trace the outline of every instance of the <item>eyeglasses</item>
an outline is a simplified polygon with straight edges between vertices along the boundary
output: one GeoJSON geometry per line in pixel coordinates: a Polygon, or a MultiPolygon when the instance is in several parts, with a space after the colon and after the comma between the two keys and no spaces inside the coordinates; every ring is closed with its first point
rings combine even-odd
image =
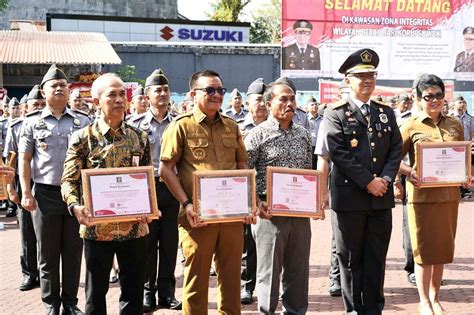
{"type": "Polygon", "coordinates": [[[347,75],[350,77],[350,76],[355,77],[361,80],[374,79],[376,79],[378,74],[377,72],[371,72],[367,73],[357,73],[347,75]]]}
{"type": "Polygon", "coordinates": [[[226,88],[221,87],[217,88],[211,87],[206,87],[204,88],[195,88],[194,91],[199,90],[205,92],[209,95],[212,96],[216,94],[216,92],[220,95],[222,96],[225,95],[226,91],[226,88]]]}
{"type": "Polygon", "coordinates": [[[434,99],[441,100],[445,97],[445,94],[441,92],[440,93],[434,94],[428,94],[421,97],[427,102],[430,102],[434,100],[434,99]]]}

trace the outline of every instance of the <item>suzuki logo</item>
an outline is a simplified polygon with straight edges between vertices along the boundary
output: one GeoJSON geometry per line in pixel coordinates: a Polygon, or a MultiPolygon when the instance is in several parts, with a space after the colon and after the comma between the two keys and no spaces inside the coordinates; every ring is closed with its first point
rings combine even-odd
{"type": "Polygon", "coordinates": [[[173,33],[173,29],[168,26],[166,26],[160,30],[163,33],[160,36],[164,39],[168,41],[169,40],[173,37],[175,36],[171,33],[173,33]]]}

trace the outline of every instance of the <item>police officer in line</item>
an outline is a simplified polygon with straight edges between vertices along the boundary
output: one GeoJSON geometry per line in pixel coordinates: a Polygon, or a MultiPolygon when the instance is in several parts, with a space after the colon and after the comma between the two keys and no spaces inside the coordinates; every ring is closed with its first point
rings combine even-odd
{"type": "Polygon", "coordinates": [[[26,115],[27,111],[27,101],[28,95],[26,94],[20,99],[19,104],[20,102],[20,114],[18,115],[22,116],[26,115]]]}
{"type": "MultiPolygon", "coordinates": [[[[251,226],[246,224],[244,227],[244,248],[242,258],[241,282],[242,286],[241,291],[241,304],[251,304],[253,301],[253,295],[256,285],[256,278],[257,258],[255,241],[252,233],[251,226]]],[[[258,78],[249,85],[246,95],[246,104],[249,111],[243,122],[239,125],[243,138],[246,137],[250,130],[266,120],[268,116],[268,110],[263,99],[263,94],[266,88],[263,78],[258,78]]]]}
{"type": "Polygon", "coordinates": [[[230,99],[229,103],[230,107],[229,109],[225,111],[225,115],[233,119],[238,123],[242,122],[245,118],[245,117],[248,113],[248,110],[243,107],[242,98],[242,96],[240,92],[236,87],[231,93],[230,95],[230,99]]]}
{"type": "MultiPolygon", "coordinates": [[[[310,126],[307,113],[306,111],[297,106],[295,110],[295,114],[293,117],[292,121],[297,124],[302,126],[308,130],[309,132],[310,130],[310,126]]],[[[275,83],[280,83],[289,86],[294,92],[296,96],[297,91],[296,87],[293,81],[288,78],[283,76],[276,80],[275,83]]]]}
{"type": "Polygon", "coordinates": [[[144,92],[143,86],[139,86],[133,91],[131,101],[131,109],[132,113],[128,119],[132,119],[136,118],[140,115],[148,111],[149,107],[149,103],[144,92]]]}
{"type": "Polygon", "coordinates": [[[369,99],[375,88],[379,58],[376,52],[370,49],[361,49],[351,54],[340,67],[339,72],[345,75],[345,82],[351,86],[350,97],[333,104],[325,113],[324,118],[328,133],[327,137],[329,157],[333,164],[330,181],[331,209],[332,224],[336,242],[336,250],[341,271],[341,281],[343,300],[347,314],[382,314],[385,302],[383,292],[383,287],[385,272],[385,263],[392,227],[392,216],[391,209],[395,206],[392,185],[399,168],[401,159],[401,137],[393,111],[388,105],[369,99]]]}
{"type": "Polygon", "coordinates": [[[176,280],[174,275],[176,264],[178,244],[178,225],[177,221],[179,209],[179,203],[170,192],[164,182],[160,180],[158,173],[160,161],[161,140],[164,130],[172,120],[168,107],[170,100],[170,93],[169,82],[162,70],[158,68],[146,79],[144,93],[150,107],[148,111],[131,120],[130,124],[148,133],[151,149],[155,175],[155,185],[159,208],[162,214],[161,220],[153,220],[149,225],[150,232],[147,237],[147,269],[144,288],[144,312],[151,312],[157,307],[156,295],[158,291],[158,305],[162,307],[177,310],[181,309],[181,303],[175,297],[176,280]]]}
{"type": "Polygon", "coordinates": [[[312,148],[312,168],[316,170],[317,164],[318,155],[314,153],[315,149],[318,132],[322,121],[322,114],[324,110],[323,108],[319,114],[319,104],[316,99],[311,95],[306,102],[306,107],[308,111],[308,119],[310,127],[311,138],[312,148]]]}
{"type": "MultiPolygon", "coordinates": [[[[15,165],[16,172],[14,184],[9,184],[7,189],[12,202],[18,205],[18,217],[21,240],[21,254],[20,258],[21,268],[23,276],[23,280],[19,288],[22,291],[27,291],[35,288],[39,286],[37,257],[37,247],[36,236],[34,230],[31,213],[25,210],[20,206],[21,194],[21,187],[19,181],[18,170],[18,166],[15,165]]],[[[6,160],[10,157],[11,151],[18,155],[18,146],[20,134],[20,130],[24,119],[24,114],[22,116],[12,121],[9,126],[5,142],[5,147],[3,152],[3,156],[6,160]]],[[[25,108],[31,112],[42,109],[45,105],[45,101],[40,89],[39,85],[35,85],[27,96],[25,108]]]]}
{"type": "Polygon", "coordinates": [[[296,42],[288,47],[283,48],[283,70],[320,70],[320,56],[319,49],[309,44],[313,27],[311,23],[307,20],[298,20],[293,25],[293,29],[295,34],[296,42]]]}
{"type": "Polygon", "coordinates": [[[463,31],[464,43],[465,51],[458,54],[456,58],[454,72],[474,72],[474,27],[466,27],[463,31]]]}
{"type": "Polygon", "coordinates": [[[90,122],[89,118],[85,115],[72,111],[66,107],[69,96],[69,92],[66,75],[53,64],[43,78],[40,87],[46,100],[46,106],[42,111],[38,111],[28,114],[23,123],[18,149],[19,153],[19,171],[21,186],[23,194],[21,202],[22,207],[32,213],[32,218],[38,244],[39,274],[42,300],[46,308],[46,314],[59,314],[61,303],[63,306],[63,314],[83,314],[77,307],[77,295],[79,284],[82,250],[82,241],[79,236],[79,223],[68,211],[67,206],[62,199],[60,185],[70,135],[75,131],[87,126],[90,122]],[[31,178],[35,182],[31,188],[31,178]]]}

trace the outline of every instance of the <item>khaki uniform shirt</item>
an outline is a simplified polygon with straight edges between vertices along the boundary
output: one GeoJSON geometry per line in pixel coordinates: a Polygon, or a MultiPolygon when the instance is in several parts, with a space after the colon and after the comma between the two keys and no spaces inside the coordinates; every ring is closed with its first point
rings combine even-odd
{"type": "MultiPolygon", "coordinates": [[[[426,113],[422,112],[419,115],[411,117],[404,122],[401,127],[401,131],[403,142],[402,153],[404,157],[408,152],[411,167],[417,170],[417,143],[422,142],[438,142],[459,141],[463,141],[463,128],[460,122],[457,118],[449,116],[442,116],[438,124],[435,124],[431,118],[426,113]]],[[[407,182],[407,191],[408,195],[407,200],[413,203],[431,203],[453,201],[459,200],[459,187],[453,187],[416,188],[409,182],[407,182]]]]}
{"type": "MultiPolygon", "coordinates": [[[[81,204],[81,169],[90,169],[128,167],[132,166],[132,160],[134,156],[139,156],[139,166],[146,166],[151,165],[150,145],[146,133],[124,123],[115,133],[101,117],[89,126],[74,133],[71,139],[71,144],[68,150],[61,185],[62,196],[68,207],[75,203],[81,204]]],[[[123,241],[142,237],[148,234],[148,224],[132,221],[130,222],[118,222],[99,224],[89,227],[81,226],[80,233],[81,237],[89,240],[106,241],[123,241]]]]}
{"type": "MultiPolygon", "coordinates": [[[[237,123],[229,117],[216,113],[216,118],[212,123],[196,106],[192,113],[188,113],[178,117],[169,124],[162,137],[161,153],[160,157],[161,161],[170,161],[176,163],[179,180],[188,198],[192,201],[193,191],[193,172],[205,170],[232,170],[237,168],[237,162],[243,162],[247,161],[247,153],[237,123]]],[[[178,222],[187,226],[185,215],[181,206],[178,222]]]]}

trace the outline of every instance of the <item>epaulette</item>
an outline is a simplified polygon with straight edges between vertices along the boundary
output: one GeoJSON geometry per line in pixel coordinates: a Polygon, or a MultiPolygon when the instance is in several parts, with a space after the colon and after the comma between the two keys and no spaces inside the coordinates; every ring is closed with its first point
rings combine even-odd
{"type": "Polygon", "coordinates": [[[370,100],[370,101],[378,105],[382,106],[391,107],[390,104],[380,101],[373,99],[370,100]]]}
{"type": "Polygon", "coordinates": [[[236,121],[238,124],[244,122],[245,118],[239,118],[241,119],[237,119],[236,121]]]}
{"type": "Polygon", "coordinates": [[[187,113],[184,113],[174,118],[174,121],[177,121],[185,117],[189,117],[193,115],[193,113],[191,112],[187,113]]]}
{"type": "Polygon", "coordinates": [[[299,110],[303,112],[303,113],[307,113],[307,111],[299,107],[297,107],[297,110],[299,110]]]}
{"type": "Polygon", "coordinates": [[[76,109],[71,109],[71,111],[73,111],[75,113],[81,114],[88,117],[89,115],[89,114],[83,111],[76,109]]]}
{"type": "Polygon", "coordinates": [[[134,116],[130,117],[129,116],[129,120],[134,122],[140,119],[146,115],[146,111],[145,113],[140,114],[133,117],[134,116]]]}
{"type": "Polygon", "coordinates": [[[333,110],[338,108],[348,103],[349,102],[345,99],[340,99],[342,100],[339,100],[333,103],[328,104],[328,105],[327,109],[333,109],[333,110]]]}
{"type": "Polygon", "coordinates": [[[30,112],[26,114],[26,117],[29,117],[37,114],[42,112],[42,110],[35,110],[37,111],[30,112]]]}
{"type": "Polygon", "coordinates": [[[24,118],[22,117],[17,117],[19,118],[15,118],[14,121],[13,119],[9,125],[9,127],[11,127],[15,125],[20,122],[22,122],[24,118]]]}

